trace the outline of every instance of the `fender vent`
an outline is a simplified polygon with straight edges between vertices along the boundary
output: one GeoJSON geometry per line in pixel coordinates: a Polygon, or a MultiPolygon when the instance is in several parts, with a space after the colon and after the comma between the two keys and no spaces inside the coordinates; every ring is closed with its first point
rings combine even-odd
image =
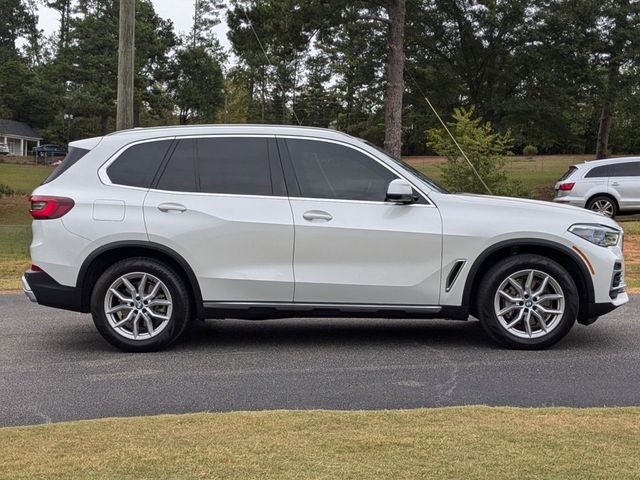
{"type": "Polygon", "coordinates": [[[467,262],[464,260],[457,260],[454,264],[447,278],[445,290],[447,293],[451,290],[455,283],[463,267],[467,262]]]}

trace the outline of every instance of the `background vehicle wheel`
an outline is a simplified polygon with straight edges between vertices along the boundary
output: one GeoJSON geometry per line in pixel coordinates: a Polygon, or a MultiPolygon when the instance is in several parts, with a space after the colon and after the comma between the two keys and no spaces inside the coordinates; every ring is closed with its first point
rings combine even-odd
{"type": "Polygon", "coordinates": [[[574,281],[563,267],[547,257],[531,254],[522,254],[506,258],[496,263],[483,278],[477,292],[477,309],[482,326],[491,338],[505,346],[516,349],[541,349],[553,345],[567,334],[575,322],[577,316],[579,299],[574,281]]]}
{"type": "Polygon", "coordinates": [[[586,208],[590,210],[595,211],[611,218],[614,218],[617,214],[617,206],[616,202],[607,196],[598,196],[593,198],[587,203],[586,208]]]}
{"type": "Polygon", "coordinates": [[[153,351],[165,348],[177,339],[183,331],[191,315],[191,307],[187,290],[179,275],[166,265],[156,260],[148,258],[132,258],[118,262],[107,269],[99,278],[93,290],[91,300],[91,311],[95,325],[104,338],[115,346],[125,351],[138,352],[153,351]]]}

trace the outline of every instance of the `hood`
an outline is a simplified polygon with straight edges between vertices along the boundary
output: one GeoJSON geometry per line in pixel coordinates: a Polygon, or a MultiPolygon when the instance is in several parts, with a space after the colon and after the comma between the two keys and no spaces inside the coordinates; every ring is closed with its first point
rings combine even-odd
{"type": "Polygon", "coordinates": [[[480,205],[493,207],[503,212],[507,209],[513,212],[520,211],[521,215],[534,214],[552,215],[555,217],[561,216],[573,223],[594,223],[612,227],[617,229],[622,230],[618,223],[612,219],[605,216],[586,209],[573,206],[545,201],[537,200],[475,194],[450,194],[462,201],[471,203],[476,206],[480,205]]]}

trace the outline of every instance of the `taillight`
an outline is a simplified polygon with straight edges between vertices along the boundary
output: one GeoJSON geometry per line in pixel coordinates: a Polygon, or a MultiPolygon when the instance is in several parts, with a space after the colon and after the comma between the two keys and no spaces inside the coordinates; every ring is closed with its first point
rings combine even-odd
{"type": "Polygon", "coordinates": [[[30,199],[31,206],[30,211],[31,216],[35,219],[56,219],[63,216],[73,208],[75,204],[73,200],[65,197],[43,196],[31,196],[30,199]]]}
{"type": "Polygon", "coordinates": [[[563,183],[559,185],[559,190],[564,191],[571,191],[575,184],[575,182],[570,182],[568,183],[563,183]]]}

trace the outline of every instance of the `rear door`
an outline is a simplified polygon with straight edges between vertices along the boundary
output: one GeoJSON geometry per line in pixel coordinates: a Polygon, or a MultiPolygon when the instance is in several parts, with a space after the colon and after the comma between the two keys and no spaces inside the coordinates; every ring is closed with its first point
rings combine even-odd
{"type": "Polygon", "coordinates": [[[399,176],[365,151],[346,144],[312,139],[287,138],[279,140],[295,224],[294,274],[296,279],[295,302],[314,303],[381,305],[438,305],[441,263],[441,220],[438,210],[424,198],[412,205],[397,205],[385,201],[388,184],[399,176]]]}
{"type": "Polygon", "coordinates": [[[640,161],[622,161],[619,163],[615,163],[610,166],[609,189],[615,194],[618,199],[621,210],[630,209],[640,209],[640,161]]]}
{"type": "Polygon", "coordinates": [[[286,194],[283,175],[274,139],[265,137],[227,137],[216,136],[203,138],[179,138],[173,151],[145,201],[145,220],[150,240],[170,247],[188,261],[199,281],[204,301],[215,302],[292,302],[294,289],[292,260],[294,231],[291,210],[286,194]]]}

